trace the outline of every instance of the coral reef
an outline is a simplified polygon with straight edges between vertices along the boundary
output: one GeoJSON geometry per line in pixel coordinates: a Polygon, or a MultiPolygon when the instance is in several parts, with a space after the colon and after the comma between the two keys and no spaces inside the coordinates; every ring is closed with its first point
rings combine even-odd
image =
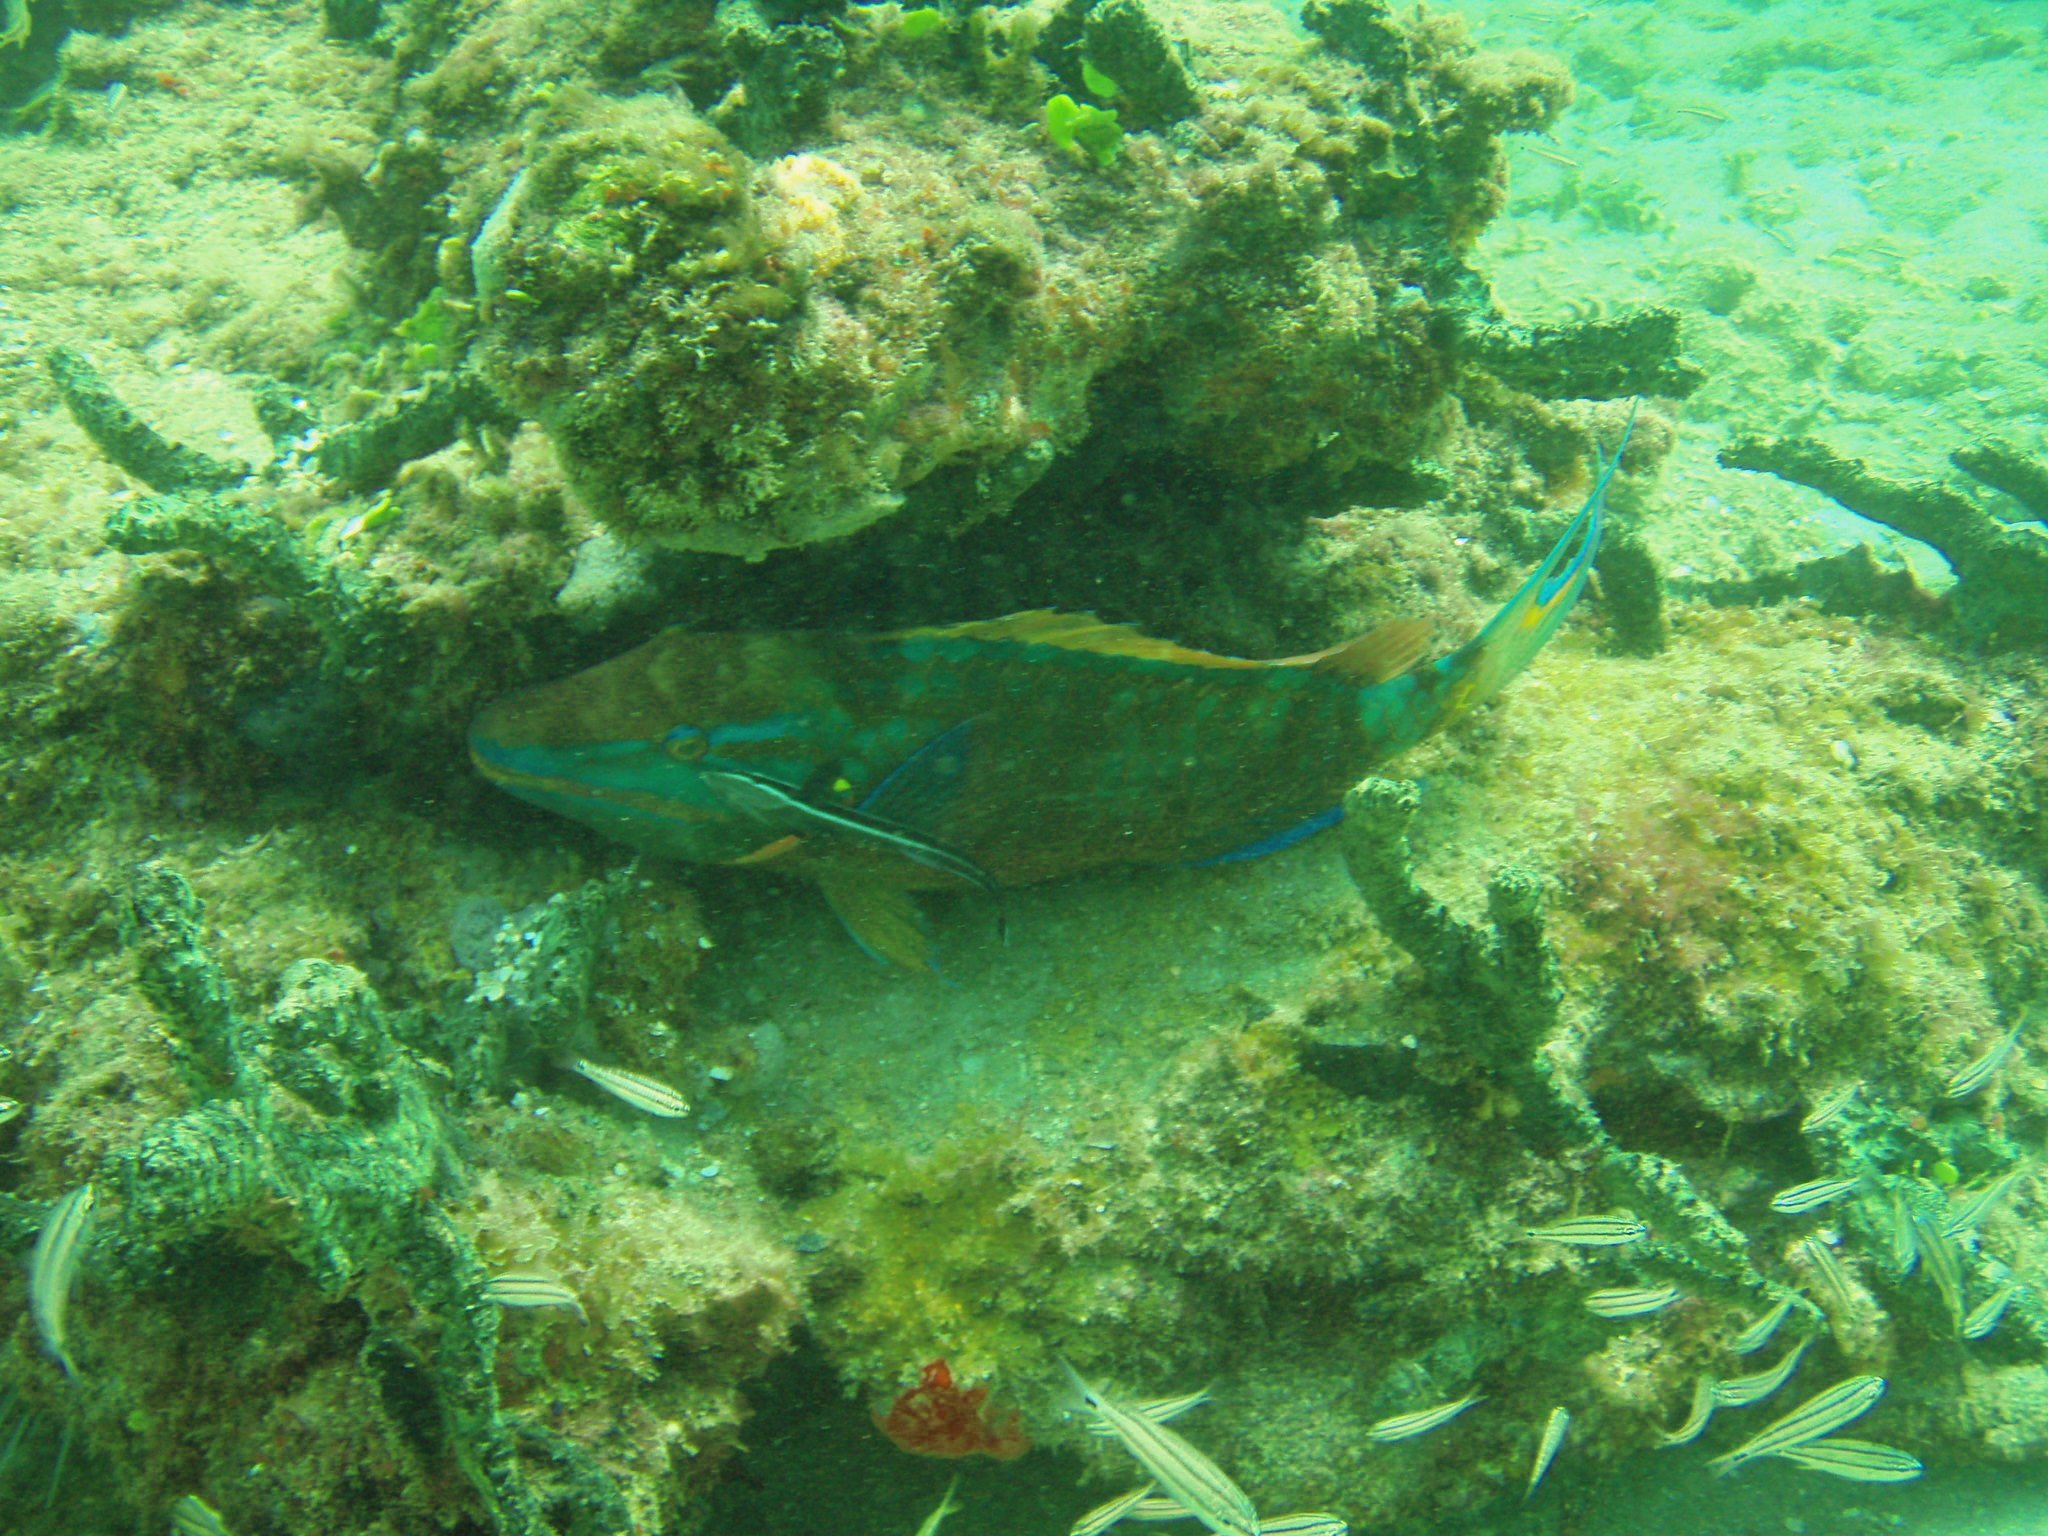
{"type": "MultiPolygon", "coordinates": [[[[1455,16],[1312,0],[1298,32],[1272,6],[1095,0],[906,9],[808,0],[327,0],[321,7],[73,6],[33,174],[1,143],[11,291],[38,295],[6,369],[20,402],[0,420],[0,1241],[25,1252],[56,1198],[90,1179],[104,1202],[70,1318],[80,1377],[68,1383],[24,1307],[0,1353],[0,1488],[24,1536],[154,1523],[198,1495],[235,1531],[913,1530],[959,1470],[959,1526],[1052,1530],[1128,1460],[1064,1411],[1059,1356],[1136,1399],[1214,1384],[1198,1438],[1265,1509],[1339,1510],[1361,1528],[1490,1528],[1519,1500],[1536,1431],[1560,1404],[1574,1416],[1547,1485],[1659,1452],[1697,1377],[1737,1374],[1730,1341],[1777,1300],[1811,1341],[1809,1371],[1882,1369],[1895,1382],[1886,1434],[1946,1460],[2039,1457],[2048,1312],[2022,1288],[1995,1329],[1962,1338],[1961,1318],[2045,1271],[2038,1180],[2022,1178],[1902,1274],[1899,1213],[1937,1234],[2021,1170],[2048,1110],[2032,1029],[1967,1098],[1945,1085],[2029,1016],[2048,956],[2041,659],[2022,648],[1959,653],[1913,594],[1850,556],[1829,606],[1809,574],[1718,588],[1712,607],[1677,572],[1650,479],[1678,429],[1653,402],[1613,489],[1614,537],[1574,628],[1498,706],[1367,783],[1342,830],[1269,860],[1014,892],[1008,945],[947,923],[943,982],[878,975],[813,908],[757,872],[610,866],[612,853],[488,798],[469,778],[461,734],[480,704],[682,622],[698,629],[880,629],[1057,604],[1246,656],[1315,650],[1393,616],[1479,621],[1581,497],[1626,408],[1645,392],[1714,418],[1688,356],[1705,335],[1716,368],[1755,368],[1702,318],[1740,322],[1819,369],[1861,322],[1802,317],[1757,266],[1703,250],[1680,276],[1697,303],[1616,312],[1597,281],[1525,324],[1494,300],[1478,242],[1508,192],[1509,136],[1559,130],[1572,87],[1555,60],[1477,48],[1455,16]],[[587,1058],[660,1079],[689,1116],[643,1117],[561,1065],[587,1058]],[[1607,1251],[1530,1241],[1532,1226],[1632,1211],[1647,1238],[1607,1251]],[[1375,1443],[1372,1426],[1477,1389],[1488,1399],[1438,1433],[1375,1443]],[[1811,1179],[1857,1179],[1823,1214],[1788,1214],[1771,1197],[1811,1179]],[[1675,1287],[1667,1308],[1595,1315],[1588,1292],[1675,1287]],[[1834,1118],[1800,1122],[1836,1089],[1860,1090],[1834,1118]]],[[[2002,525],[1995,502],[1882,480],[1855,460],[1771,453],[1937,537],[1969,640],[2026,641],[2032,532],[2002,525]]],[[[1645,182],[1587,172],[1558,187],[1557,209],[1647,238],[1669,220],[1645,182]]],[[[1957,466],[2038,514],[2040,465],[1988,435],[1957,466]]],[[[1635,65],[1620,41],[1597,63],[1602,96],[1635,65]]]]}
{"type": "Polygon", "coordinates": [[[399,1530],[465,1505],[497,1531],[668,1529],[675,1504],[733,1441],[742,1408],[731,1387],[782,1346],[796,1307],[778,1252],[736,1209],[710,1214],[685,1190],[654,1194],[620,1178],[601,1208],[581,1193],[604,1181],[598,1125],[547,1127],[509,1109],[449,1099],[448,1069],[420,1048],[446,1040],[471,1075],[497,1063],[488,1021],[511,1010],[530,1028],[584,1016],[604,911],[617,897],[616,882],[572,897],[508,940],[521,954],[478,984],[489,1001],[444,1020],[386,1014],[358,971],[317,959],[288,967],[266,1014],[244,1016],[203,939],[202,913],[185,879],[158,863],[135,872],[122,916],[141,991],[161,1013],[165,1047],[194,1104],[103,1157],[94,1177],[104,1194],[92,1264],[96,1297],[77,1412],[86,1456],[111,1464],[143,1508],[202,1487],[232,1522],[256,1523],[285,1508],[338,1529],[399,1530]],[[568,1323],[505,1317],[483,1297],[489,1273],[538,1261],[574,1276],[593,1323],[576,1324],[577,1349],[561,1348],[568,1323]],[[244,1452],[282,1436],[299,1447],[292,1455],[244,1452]]]}

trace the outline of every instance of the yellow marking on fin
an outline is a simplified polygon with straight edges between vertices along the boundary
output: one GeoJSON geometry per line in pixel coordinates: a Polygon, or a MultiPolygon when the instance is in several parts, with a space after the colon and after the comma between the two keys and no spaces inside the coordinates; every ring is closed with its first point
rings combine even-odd
{"type": "Polygon", "coordinates": [[[901,631],[882,637],[887,640],[959,638],[1032,645],[1214,669],[1245,670],[1278,666],[1323,667],[1360,683],[1382,682],[1409,669],[1420,657],[1429,630],[1420,620],[1399,620],[1382,625],[1362,637],[1322,651],[1265,661],[1219,655],[1148,636],[1131,626],[1105,622],[1090,614],[1068,614],[1053,610],[1031,610],[995,619],[901,631]]]}
{"type": "Polygon", "coordinates": [[[757,865],[771,860],[791,851],[802,843],[802,837],[797,834],[787,834],[747,854],[725,862],[735,866],[757,865]]]}

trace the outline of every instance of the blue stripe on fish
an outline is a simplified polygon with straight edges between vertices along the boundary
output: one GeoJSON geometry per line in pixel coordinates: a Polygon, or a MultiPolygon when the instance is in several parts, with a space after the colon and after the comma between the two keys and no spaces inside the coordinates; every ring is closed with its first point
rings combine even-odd
{"type": "Polygon", "coordinates": [[[1233,850],[1190,863],[1184,867],[1201,868],[1256,859],[1288,848],[1340,822],[1344,816],[1343,806],[1337,805],[1322,811],[1294,826],[1233,850]]]}

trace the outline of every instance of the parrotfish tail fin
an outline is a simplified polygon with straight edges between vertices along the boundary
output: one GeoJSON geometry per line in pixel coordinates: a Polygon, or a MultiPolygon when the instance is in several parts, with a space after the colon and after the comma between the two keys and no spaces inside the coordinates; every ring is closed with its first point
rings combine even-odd
{"type": "Polygon", "coordinates": [[[1604,501],[1610,483],[1620,464],[1634,427],[1634,406],[1615,453],[1605,461],[1588,499],[1540,566],[1471,642],[1433,664],[1443,699],[1431,725],[1443,723],[1491,699],[1536,656],[1563,623],[1590,576],[1604,533],[1604,501]]]}

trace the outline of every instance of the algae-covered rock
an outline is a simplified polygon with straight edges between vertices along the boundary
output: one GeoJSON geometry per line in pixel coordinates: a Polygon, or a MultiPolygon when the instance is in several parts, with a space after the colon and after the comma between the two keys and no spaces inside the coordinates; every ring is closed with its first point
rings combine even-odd
{"type": "Polygon", "coordinates": [[[803,94],[757,76],[816,24],[738,18],[679,67],[691,90],[597,94],[564,86],[531,111],[523,168],[482,197],[473,254],[485,372],[550,433],[574,487],[606,523],[631,540],[752,557],[856,532],[904,510],[951,529],[1005,510],[1071,451],[1096,440],[1113,460],[1165,451],[1242,475],[1409,450],[1456,373],[1446,343],[1457,291],[1408,282],[1416,260],[1434,270],[1499,208],[1499,134],[1543,125],[1564,100],[1563,78],[1530,61],[1490,61],[1452,29],[1415,26],[1415,79],[1367,80],[1335,53],[1302,58],[1271,16],[1189,17],[1192,67],[1140,5],[1106,2],[1061,13],[1072,40],[1039,56],[1088,64],[1131,118],[1113,162],[1072,162],[1053,141],[1020,134],[993,82],[1035,115],[1014,63],[1033,32],[1019,12],[976,12],[983,39],[1010,37],[1003,66],[899,47],[886,30],[855,34],[834,70],[834,116],[761,124],[758,114],[803,94]],[[1274,57],[1260,91],[1208,99],[1198,76],[1250,63],[1262,43],[1274,57]],[[1357,178],[1390,163],[1407,185],[1351,200],[1357,178]],[[1398,254],[1366,228],[1380,212],[1399,212],[1398,254]],[[1168,124],[1190,133],[1194,155],[1169,146],[1168,124]],[[1355,113],[1320,110],[1353,93],[1355,113]]]}

